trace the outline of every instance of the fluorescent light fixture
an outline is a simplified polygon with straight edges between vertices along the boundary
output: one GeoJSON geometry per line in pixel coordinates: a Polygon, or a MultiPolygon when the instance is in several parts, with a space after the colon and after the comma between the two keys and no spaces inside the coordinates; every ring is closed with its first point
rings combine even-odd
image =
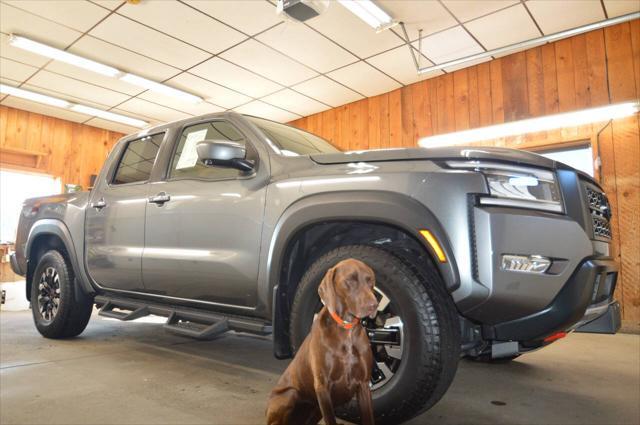
{"type": "Polygon", "coordinates": [[[107,120],[121,123],[140,128],[149,125],[145,121],[106,111],[78,104],[71,103],[62,99],[52,97],[29,91],[15,87],[0,84],[0,93],[15,96],[36,102],[71,110],[84,114],[102,118],[107,120]]]}
{"type": "Polygon", "coordinates": [[[145,127],[148,123],[144,121],[126,116],[107,111],[94,108],[77,104],[73,104],[70,109],[76,112],[82,113],[87,115],[91,115],[105,119],[111,121],[117,122],[128,125],[140,128],[145,127]]]}
{"type": "Polygon", "coordinates": [[[640,110],[640,104],[636,102],[627,102],[560,114],[551,115],[474,129],[421,138],[418,142],[419,146],[429,148],[463,144],[512,136],[556,129],[583,125],[595,122],[621,118],[635,114],[640,110]]]}
{"type": "Polygon", "coordinates": [[[396,24],[392,17],[370,0],[338,0],[341,5],[342,5],[369,25],[378,31],[390,28],[396,24]]]}
{"type": "Polygon", "coordinates": [[[29,91],[15,87],[0,84],[0,93],[14,96],[37,102],[54,106],[62,108],[68,108],[71,104],[64,100],[52,97],[29,91]]]}
{"type": "Polygon", "coordinates": [[[120,77],[120,80],[139,86],[158,93],[177,98],[190,103],[198,103],[203,101],[202,98],[172,87],[131,74],[126,74],[120,77]]]}
{"type": "Polygon", "coordinates": [[[81,57],[59,49],[31,40],[27,38],[15,35],[11,35],[9,41],[10,45],[44,56],[60,61],[68,63],[82,68],[111,77],[116,77],[121,73],[118,69],[81,57]]]}

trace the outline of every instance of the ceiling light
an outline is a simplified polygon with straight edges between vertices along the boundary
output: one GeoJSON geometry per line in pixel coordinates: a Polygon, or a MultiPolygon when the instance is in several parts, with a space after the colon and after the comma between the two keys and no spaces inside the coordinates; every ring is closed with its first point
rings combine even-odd
{"type": "Polygon", "coordinates": [[[370,0],[338,0],[341,5],[342,5],[369,25],[378,31],[381,31],[396,25],[392,17],[370,0]]]}
{"type": "Polygon", "coordinates": [[[540,117],[463,131],[421,138],[418,142],[419,146],[429,148],[463,144],[506,137],[567,127],[573,127],[606,120],[622,118],[637,113],[640,109],[640,104],[636,102],[623,103],[571,112],[540,117]]]}
{"type": "Polygon", "coordinates": [[[140,128],[147,126],[147,122],[137,119],[114,113],[78,104],[71,103],[62,99],[52,97],[29,91],[15,87],[0,84],[0,93],[14,96],[37,102],[75,111],[76,112],[97,117],[103,118],[107,120],[121,123],[140,128]]]}
{"type": "Polygon", "coordinates": [[[68,108],[71,104],[64,100],[48,96],[25,90],[15,87],[0,84],[0,93],[14,96],[41,103],[50,105],[62,108],[68,108]]]}
{"type": "Polygon", "coordinates": [[[41,55],[60,61],[65,62],[95,72],[112,77],[117,77],[120,73],[118,69],[84,58],[67,52],[23,37],[15,35],[11,35],[9,41],[10,45],[41,55]]]}
{"type": "Polygon", "coordinates": [[[88,115],[92,115],[98,117],[111,121],[117,122],[136,127],[140,128],[145,127],[148,123],[144,121],[126,116],[107,111],[94,108],[77,104],[71,105],[71,110],[88,115]]]}
{"type": "Polygon", "coordinates": [[[180,90],[132,74],[126,74],[119,78],[120,80],[145,88],[149,90],[169,96],[178,98],[189,103],[198,103],[203,101],[202,98],[180,90]]]}

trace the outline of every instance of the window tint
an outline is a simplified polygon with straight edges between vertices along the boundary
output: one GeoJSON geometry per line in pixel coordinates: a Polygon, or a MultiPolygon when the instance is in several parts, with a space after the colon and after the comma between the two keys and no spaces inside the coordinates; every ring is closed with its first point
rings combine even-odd
{"type": "Polygon", "coordinates": [[[149,177],[157,154],[164,135],[164,133],[148,136],[129,142],[121,159],[113,179],[113,184],[121,184],[146,181],[149,177]]]}
{"type": "Polygon", "coordinates": [[[280,151],[281,155],[294,156],[321,153],[328,153],[339,152],[339,150],[323,139],[310,133],[285,125],[271,121],[254,117],[247,116],[246,118],[253,122],[271,141],[280,151]]]}
{"type": "Polygon", "coordinates": [[[238,170],[225,167],[203,165],[198,159],[196,148],[197,143],[204,140],[214,140],[231,141],[242,144],[246,144],[242,135],[231,123],[224,121],[215,121],[191,126],[184,129],[173,157],[169,178],[176,178],[224,179],[237,177],[242,173],[238,170]]]}

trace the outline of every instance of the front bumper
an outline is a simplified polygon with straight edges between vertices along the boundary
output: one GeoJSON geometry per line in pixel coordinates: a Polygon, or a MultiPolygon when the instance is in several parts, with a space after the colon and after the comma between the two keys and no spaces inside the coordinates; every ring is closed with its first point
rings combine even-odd
{"type": "Polygon", "coordinates": [[[617,302],[612,299],[618,273],[617,266],[613,260],[607,259],[591,258],[583,261],[575,270],[569,279],[553,300],[546,308],[524,317],[489,326],[483,326],[483,338],[500,341],[514,341],[529,342],[540,341],[552,334],[563,331],[570,331],[583,326],[593,331],[600,329],[605,333],[614,333],[620,328],[620,310],[617,302]],[[608,316],[601,323],[599,317],[608,316]],[[592,322],[598,322],[589,327],[592,322]]]}

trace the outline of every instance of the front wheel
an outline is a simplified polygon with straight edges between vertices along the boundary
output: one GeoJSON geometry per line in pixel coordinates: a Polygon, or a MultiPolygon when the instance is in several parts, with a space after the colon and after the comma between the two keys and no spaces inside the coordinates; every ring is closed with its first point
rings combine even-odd
{"type": "Polygon", "coordinates": [[[75,281],[73,270],[65,258],[59,251],[49,250],[39,260],[31,281],[31,306],[34,322],[38,331],[45,337],[54,339],[75,337],[81,333],[86,327],[90,318],[93,306],[93,299],[80,291],[76,291],[74,287],[75,281]]]}
{"type": "MultiPolygon", "coordinates": [[[[372,268],[376,277],[376,291],[379,302],[378,313],[375,319],[365,321],[372,343],[374,362],[371,385],[376,424],[396,424],[409,419],[432,407],[445,394],[456,372],[460,350],[460,332],[456,309],[437,271],[429,264],[424,267],[417,267],[382,249],[361,245],[354,245],[334,249],[315,261],[300,281],[292,307],[290,331],[294,351],[299,347],[310,330],[314,315],[321,307],[317,289],[326,271],[342,260],[354,258],[364,262],[372,268]]],[[[357,403],[353,401],[337,411],[344,419],[357,422],[360,418],[357,403]]]]}

